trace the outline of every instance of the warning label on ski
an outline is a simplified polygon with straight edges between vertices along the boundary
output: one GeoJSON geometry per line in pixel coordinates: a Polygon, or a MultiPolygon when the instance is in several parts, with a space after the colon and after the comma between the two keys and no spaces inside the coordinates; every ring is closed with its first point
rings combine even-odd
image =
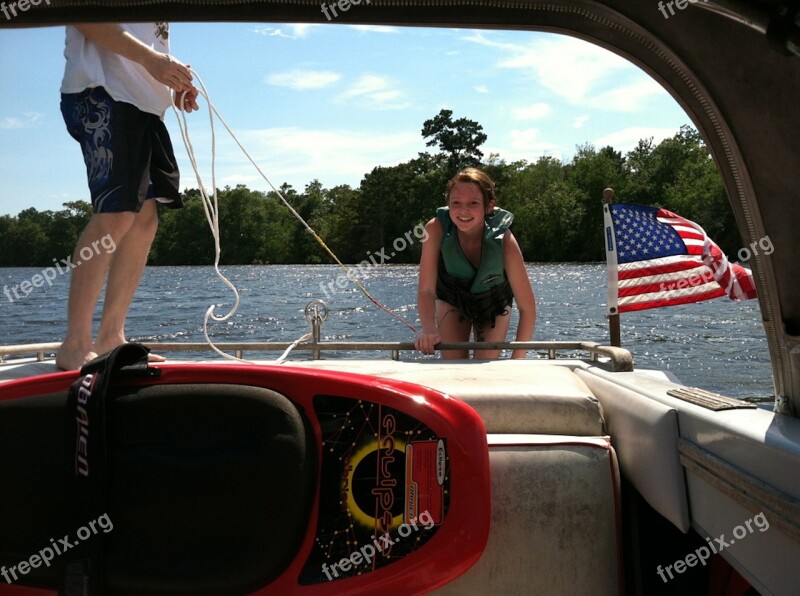
{"type": "Polygon", "coordinates": [[[404,523],[416,523],[418,516],[426,510],[433,519],[435,524],[441,524],[443,517],[445,468],[446,464],[446,448],[443,440],[436,441],[422,441],[412,442],[407,445],[405,454],[406,470],[406,506],[404,512],[404,523]]]}

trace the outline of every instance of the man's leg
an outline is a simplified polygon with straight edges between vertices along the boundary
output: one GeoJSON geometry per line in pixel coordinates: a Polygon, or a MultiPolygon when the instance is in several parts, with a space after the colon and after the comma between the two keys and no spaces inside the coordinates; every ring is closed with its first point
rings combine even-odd
{"type": "Polygon", "coordinates": [[[56,356],[56,363],[59,368],[66,370],[78,369],[98,354],[92,339],[92,325],[94,310],[107,272],[115,254],[93,249],[108,234],[118,246],[121,239],[125,237],[134,220],[134,212],[121,213],[103,213],[95,214],[79,238],[72,261],[76,266],[71,272],[70,288],[69,292],[66,336],[56,356]],[[92,258],[84,261],[79,254],[84,248],[93,254],[92,258]]]}
{"type": "Polygon", "coordinates": [[[136,214],[128,231],[117,243],[117,247],[113,254],[108,273],[107,286],[100,327],[95,345],[97,353],[101,354],[126,342],[124,329],[127,313],[145,267],[148,255],[157,230],[158,222],[155,200],[145,200],[140,212],[136,214]]]}

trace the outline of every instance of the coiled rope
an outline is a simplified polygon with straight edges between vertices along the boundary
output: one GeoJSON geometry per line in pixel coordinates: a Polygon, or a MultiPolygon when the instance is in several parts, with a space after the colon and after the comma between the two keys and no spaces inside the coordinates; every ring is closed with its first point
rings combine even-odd
{"type": "MultiPolygon", "coordinates": [[[[234,284],[223,275],[219,269],[219,263],[221,251],[220,242],[218,196],[216,182],[216,137],[214,118],[216,116],[234,141],[267,184],[284,205],[333,260],[337,263],[347,276],[373,304],[402,323],[416,335],[420,332],[409,322],[376,299],[341,261],[322,239],[293,207],[273,184],[242,144],[211,101],[206,88],[200,76],[193,69],[189,71],[199,84],[198,92],[205,100],[208,107],[211,136],[211,181],[212,193],[209,197],[202,179],[189,133],[185,110],[177,108],[173,100],[172,108],[176,115],[182,139],[196,177],[205,213],[214,241],[215,252],[214,269],[217,276],[234,292],[235,302],[229,312],[223,315],[214,314],[215,305],[211,305],[205,313],[203,327],[204,337],[211,348],[223,357],[243,362],[247,361],[223,352],[215,346],[208,333],[208,320],[212,319],[217,322],[225,322],[237,311],[240,301],[239,293],[234,284]]],[[[283,362],[293,348],[301,342],[311,338],[311,334],[306,334],[291,344],[277,362],[283,362]]],[[[179,106],[183,106],[187,91],[180,96],[179,106]]]]}

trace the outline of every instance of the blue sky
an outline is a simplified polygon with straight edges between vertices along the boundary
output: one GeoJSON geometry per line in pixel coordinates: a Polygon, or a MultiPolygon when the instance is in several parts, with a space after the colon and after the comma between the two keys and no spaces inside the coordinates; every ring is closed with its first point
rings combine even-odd
{"type": "MultiPolygon", "coordinates": [[[[578,144],[610,145],[626,153],[642,138],[653,137],[657,141],[675,134],[690,118],[650,76],[616,55],[581,40],[556,34],[479,30],[351,26],[334,24],[329,25],[225,24],[171,24],[172,54],[193,67],[204,81],[212,101],[275,186],[287,182],[300,191],[315,178],[328,188],[340,184],[358,185],[363,175],[377,165],[392,166],[427,150],[420,133],[423,122],[445,108],[481,123],[488,138],[482,149],[509,161],[524,159],[533,162],[544,154],[570,161],[578,144]]],[[[59,87],[63,69],[63,27],[0,31],[0,202],[0,214],[13,214],[30,207],[58,210],[66,200],[88,200],[83,162],[77,144],[66,134],[59,110],[59,87]]],[[[217,139],[217,186],[243,184],[261,191],[269,188],[220,126],[217,139]]],[[[211,183],[208,112],[205,106],[187,118],[204,182],[211,183]]],[[[165,116],[182,170],[182,187],[198,186],[179,135],[176,116],[169,110],[165,116]]]]}

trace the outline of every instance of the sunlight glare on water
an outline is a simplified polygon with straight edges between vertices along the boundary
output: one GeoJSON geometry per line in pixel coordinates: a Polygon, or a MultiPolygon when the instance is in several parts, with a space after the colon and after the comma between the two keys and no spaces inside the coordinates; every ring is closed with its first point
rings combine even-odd
{"type": "MultiPolygon", "coordinates": [[[[773,392],[768,352],[757,301],[736,302],[718,299],[710,301],[622,315],[622,344],[634,354],[636,367],[668,370],[685,383],[737,397],[770,396],[773,392]]],[[[225,322],[209,322],[209,333],[214,341],[294,341],[310,329],[303,313],[306,305],[311,299],[323,299],[332,311],[322,329],[323,341],[413,341],[413,335],[407,327],[373,305],[336,265],[278,266],[229,266],[222,270],[240,292],[241,303],[235,315],[225,322]]],[[[227,314],[234,302],[232,291],[217,278],[212,267],[147,267],[126,321],[128,337],[138,341],[203,342],[202,321],[208,307],[214,303],[216,316],[227,314]]],[[[605,264],[528,264],[528,269],[537,299],[536,340],[608,342],[608,322],[605,314],[606,292],[605,264]]],[[[61,341],[66,325],[66,299],[69,278],[65,276],[13,302],[0,295],[0,327],[4,331],[3,344],[61,341]]],[[[375,266],[361,281],[375,298],[416,327],[417,266],[375,266]]],[[[36,268],[0,269],[0,284],[14,285],[40,271],[36,268]]],[[[387,357],[381,352],[337,355],[337,357],[387,357]]],[[[515,309],[508,339],[512,339],[518,316],[515,309]]],[[[403,353],[404,358],[422,357],[415,353],[403,353]]],[[[209,357],[209,352],[190,356],[209,357]]]]}

